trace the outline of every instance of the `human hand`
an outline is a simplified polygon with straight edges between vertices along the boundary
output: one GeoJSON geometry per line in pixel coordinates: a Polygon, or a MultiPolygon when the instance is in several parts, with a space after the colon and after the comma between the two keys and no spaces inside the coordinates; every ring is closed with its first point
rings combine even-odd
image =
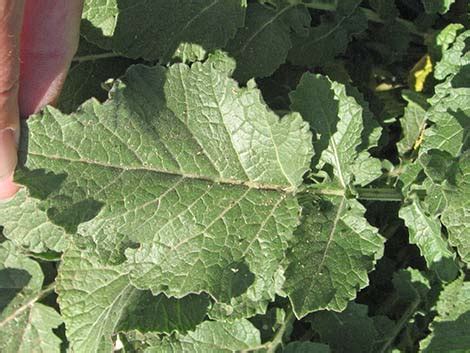
{"type": "Polygon", "coordinates": [[[0,200],[8,199],[16,193],[18,186],[13,183],[13,175],[17,160],[17,144],[19,140],[20,126],[19,119],[36,112],[44,106],[55,102],[59,95],[69,67],[78,46],[80,19],[84,0],[0,0],[0,200]]]}

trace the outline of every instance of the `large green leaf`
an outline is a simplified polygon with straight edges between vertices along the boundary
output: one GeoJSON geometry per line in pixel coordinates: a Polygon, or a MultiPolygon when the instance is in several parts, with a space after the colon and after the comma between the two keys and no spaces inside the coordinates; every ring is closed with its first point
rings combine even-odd
{"type": "Polygon", "coordinates": [[[61,340],[51,331],[62,323],[60,316],[54,309],[37,302],[51,292],[50,288],[42,290],[44,276],[38,263],[21,254],[10,241],[0,244],[0,351],[4,353],[28,353],[32,352],[45,353],[60,352],[61,340]]]}
{"type": "Polygon", "coordinates": [[[166,62],[176,55],[184,59],[201,59],[200,55],[218,48],[222,48],[235,33],[238,27],[243,25],[245,8],[240,0],[154,0],[150,1],[142,0],[87,0],[84,5],[82,29],[82,33],[87,39],[103,48],[110,49],[127,57],[136,58],[141,57],[150,60],[160,59],[166,62]],[[188,52],[198,57],[185,58],[188,52]]]}
{"type": "Polygon", "coordinates": [[[239,87],[228,75],[233,69],[233,63],[224,56],[218,55],[205,62],[192,65],[177,64],[169,68],[136,66],[129,70],[126,77],[111,90],[111,99],[104,104],[88,101],[77,114],[66,116],[51,107],[28,122],[28,134],[24,134],[22,148],[28,157],[16,177],[33,191],[39,181],[42,187],[53,186],[57,189],[46,195],[41,195],[40,205],[52,222],[90,242],[105,263],[119,264],[126,260],[124,250],[140,242],[139,249],[127,249],[132,284],[141,289],[151,289],[153,293],[181,297],[187,294],[204,291],[219,301],[229,303],[234,298],[244,295],[261,310],[274,298],[279,268],[293,231],[299,220],[299,206],[294,195],[309,164],[312,152],[310,132],[307,125],[296,112],[281,119],[266,108],[257,89],[239,87]],[[47,169],[52,179],[34,179],[36,169],[47,169]],[[57,176],[62,176],[61,183],[57,184],[57,176]]]}

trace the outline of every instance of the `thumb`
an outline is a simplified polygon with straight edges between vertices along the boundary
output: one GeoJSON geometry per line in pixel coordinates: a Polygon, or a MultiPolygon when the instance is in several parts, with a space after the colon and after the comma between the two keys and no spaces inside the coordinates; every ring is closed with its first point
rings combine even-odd
{"type": "Polygon", "coordinates": [[[59,95],[71,62],[78,46],[80,23],[83,4],[83,0],[26,0],[25,5],[23,26],[21,38],[21,59],[19,105],[21,116],[25,117],[36,112],[46,105],[55,103],[59,95]]]}
{"type": "Polygon", "coordinates": [[[20,38],[24,0],[4,0],[0,2],[0,200],[8,198],[14,195],[18,188],[12,181],[12,177],[17,161],[17,144],[19,129],[18,95],[19,83],[19,66],[20,38]]]}

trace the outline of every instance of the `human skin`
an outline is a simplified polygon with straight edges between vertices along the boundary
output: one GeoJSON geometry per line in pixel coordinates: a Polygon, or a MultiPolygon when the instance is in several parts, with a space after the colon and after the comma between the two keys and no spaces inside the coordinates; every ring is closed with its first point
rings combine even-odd
{"type": "Polygon", "coordinates": [[[17,161],[17,145],[20,135],[20,117],[25,118],[30,115],[37,112],[46,105],[55,103],[59,95],[78,44],[80,20],[84,0],[0,0],[0,200],[10,199],[18,191],[18,186],[13,183],[13,174],[17,161]]]}

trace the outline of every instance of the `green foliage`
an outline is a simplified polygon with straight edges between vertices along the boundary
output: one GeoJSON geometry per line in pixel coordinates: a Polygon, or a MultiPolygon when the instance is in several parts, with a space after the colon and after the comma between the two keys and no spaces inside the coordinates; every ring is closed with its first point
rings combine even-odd
{"type": "Polygon", "coordinates": [[[173,1],[85,0],[81,42],[56,109],[50,106],[23,123],[16,182],[23,187],[14,199],[0,204],[0,352],[7,352],[234,352],[469,352],[470,186],[470,68],[468,5],[461,1],[303,0],[177,0],[173,1]]]}
{"type": "Polygon", "coordinates": [[[446,13],[449,10],[450,6],[457,0],[422,0],[425,9],[427,13],[434,13],[438,12],[442,14],[446,13]]]}
{"type": "Polygon", "coordinates": [[[110,49],[130,58],[144,58],[148,60],[161,60],[165,62],[175,57],[183,59],[202,59],[205,53],[224,46],[227,42],[244,23],[244,5],[240,0],[208,1],[202,0],[179,0],[175,1],[157,0],[148,1],[144,0],[87,0],[84,5],[82,34],[91,42],[105,49],[110,49]]]}
{"type": "Polygon", "coordinates": [[[371,318],[367,314],[367,306],[351,303],[342,313],[338,313],[323,311],[314,314],[310,319],[312,327],[320,336],[323,341],[327,342],[334,352],[376,352],[377,347],[380,347],[382,340],[386,339],[386,334],[392,325],[391,321],[385,317],[376,316],[371,318]]]}
{"type": "Polygon", "coordinates": [[[156,342],[144,351],[147,353],[174,352],[195,352],[206,353],[231,352],[249,350],[257,347],[261,344],[258,332],[253,325],[246,320],[242,320],[231,323],[206,322],[200,325],[195,331],[183,336],[181,334],[174,337],[164,339],[160,342],[156,342]]]}
{"type": "Polygon", "coordinates": [[[54,309],[39,302],[44,296],[50,293],[50,289],[42,289],[44,276],[39,264],[21,253],[19,249],[9,242],[0,243],[0,350],[5,353],[40,352],[60,352],[61,340],[53,333],[53,329],[61,325],[62,320],[58,312],[54,309]]]}
{"type": "Polygon", "coordinates": [[[466,352],[470,346],[470,334],[468,330],[470,323],[470,283],[459,279],[444,288],[440,295],[436,305],[437,316],[431,326],[431,333],[420,345],[423,352],[466,352]]]}
{"type": "Polygon", "coordinates": [[[349,42],[353,35],[363,32],[367,27],[367,19],[364,13],[360,9],[361,0],[343,0],[338,2],[338,6],[332,19],[328,14],[323,16],[319,25],[310,28],[306,35],[301,36],[297,35],[294,39],[294,48],[290,51],[288,59],[293,64],[312,67],[324,65],[339,55],[344,53],[349,42]]]}

